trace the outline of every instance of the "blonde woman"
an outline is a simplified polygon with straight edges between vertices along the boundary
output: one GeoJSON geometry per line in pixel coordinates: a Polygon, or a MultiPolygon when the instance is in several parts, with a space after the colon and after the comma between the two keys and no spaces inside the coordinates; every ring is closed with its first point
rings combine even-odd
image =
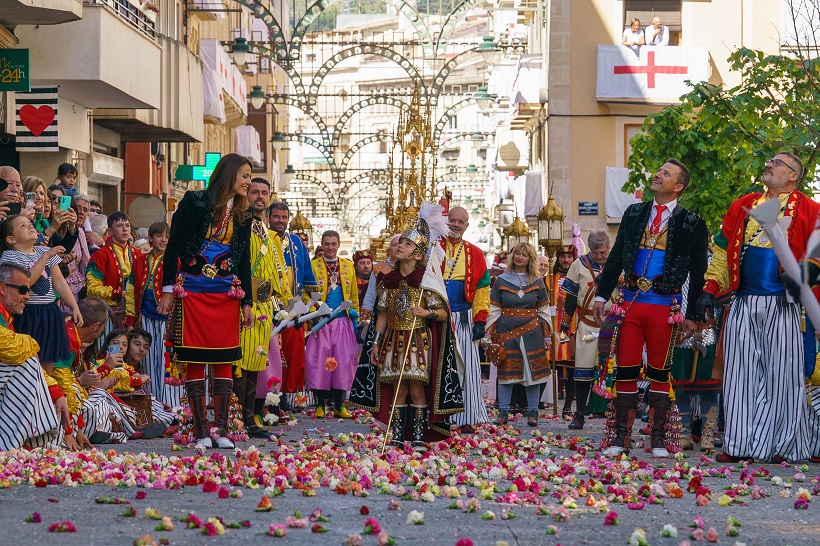
{"type": "Polygon", "coordinates": [[[538,426],[538,401],[540,393],[540,384],[548,380],[550,373],[549,359],[546,348],[549,344],[551,336],[549,299],[546,287],[539,271],[537,255],[534,247],[527,243],[519,243],[508,253],[507,268],[496,280],[491,291],[490,300],[490,313],[486,329],[496,343],[502,344],[507,354],[498,367],[498,388],[500,413],[497,424],[506,424],[514,384],[519,383],[525,387],[528,404],[528,426],[538,426]]]}

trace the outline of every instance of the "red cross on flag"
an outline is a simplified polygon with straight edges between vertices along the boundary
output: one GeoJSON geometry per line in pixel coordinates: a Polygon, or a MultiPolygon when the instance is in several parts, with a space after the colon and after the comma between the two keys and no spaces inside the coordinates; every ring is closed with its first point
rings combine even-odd
{"type": "Polygon", "coordinates": [[[638,54],[631,48],[623,46],[599,45],[598,50],[596,97],[600,99],[640,98],[661,102],[678,102],[679,97],[692,89],[685,84],[686,79],[695,82],[709,80],[709,62],[708,49],[704,47],[641,47],[638,54]]]}

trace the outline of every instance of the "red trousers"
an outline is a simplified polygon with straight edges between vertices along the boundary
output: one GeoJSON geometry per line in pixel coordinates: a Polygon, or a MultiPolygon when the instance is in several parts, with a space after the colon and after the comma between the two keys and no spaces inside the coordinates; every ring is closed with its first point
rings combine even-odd
{"type": "Polygon", "coordinates": [[[281,344],[283,356],[285,361],[282,370],[282,379],[281,392],[286,393],[294,393],[304,390],[305,382],[305,333],[304,326],[297,329],[291,328],[286,328],[281,334],[281,344]]]}
{"type": "Polygon", "coordinates": [[[677,325],[668,324],[670,307],[666,305],[648,304],[633,302],[628,308],[620,327],[618,334],[616,388],[617,394],[638,393],[637,384],[643,360],[643,349],[646,344],[647,366],[645,377],[650,380],[650,392],[668,393],[670,388],[669,371],[665,367],[668,357],[673,349],[672,336],[677,334],[677,325]]]}
{"type": "Polygon", "coordinates": [[[214,378],[227,379],[232,379],[232,367],[230,363],[218,364],[204,364],[188,363],[186,366],[186,380],[198,380],[205,379],[206,375],[206,369],[210,368],[210,373],[214,378]]]}

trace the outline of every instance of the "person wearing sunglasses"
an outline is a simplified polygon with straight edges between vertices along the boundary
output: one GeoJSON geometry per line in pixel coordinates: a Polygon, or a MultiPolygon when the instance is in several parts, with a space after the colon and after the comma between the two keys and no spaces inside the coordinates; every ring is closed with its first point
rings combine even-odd
{"type": "Polygon", "coordinates": [[[781,151],[767,161],[760,180],[766,186],[766,193],[751,193],[733,202],[725,215],[721,229],[715,237],[713,258],[705,276],[705,285],[697,303],[700,320],[705,321],[714,315],[716,295],[729,291],[736,293],[722,327],[724,354],[724,393],[725,427],[723,452],[715,457],[722,463],[751,459],[774,463],[807,459],[810,451],[808,431],[805,426],[806,410],[803,376],[804,347],[802,338],[800,305],[788,298],[781,277],[779,264],[767,232],[747,212],[767,199],[778,199],[781,204],[780,216],[788,218],[789,224],[786,234],[790,247],[797,260],[802,259],[820,211],[820,205],[798,190],[805,170],[801,159],[788,151],[781,151]]]}
{"type": "Polygon", "coordinates": [[[13,264],[0,264],[0,399],[5,400],[0,406],[0,452],[24,447],[33,448],[53,445],[58,440],[60,424],[65,426],[67,440],[72,432],[65,392],[54,384],[52,389],[42,371],[37,355],[38,345],[31,336],[15,333],[12,316],[22,313],[30,296],[30,273],[24,267],[13,264]]]}

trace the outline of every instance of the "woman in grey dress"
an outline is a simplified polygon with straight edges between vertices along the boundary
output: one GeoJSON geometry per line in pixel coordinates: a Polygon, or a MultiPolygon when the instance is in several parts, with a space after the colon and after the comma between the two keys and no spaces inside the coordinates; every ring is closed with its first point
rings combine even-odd
{"type": "Polygon", "coordinates": [[[551,336],[549,299],[546,287],[539,273],[535,248],[526,242],[515,246],[508,254],[506,271],[494,282],[490,297],[490,314],[487,325],[488,331],[495,343],[502,344],[507,354],[498,367],[499,418],[496,424],[506,424],[514,384],[519,383],[525,387],[528,404],[528,426],[538,426],[538,401],[540,392],[539,385],[547,381],[551,373],[547,349],[551,336]]]}

